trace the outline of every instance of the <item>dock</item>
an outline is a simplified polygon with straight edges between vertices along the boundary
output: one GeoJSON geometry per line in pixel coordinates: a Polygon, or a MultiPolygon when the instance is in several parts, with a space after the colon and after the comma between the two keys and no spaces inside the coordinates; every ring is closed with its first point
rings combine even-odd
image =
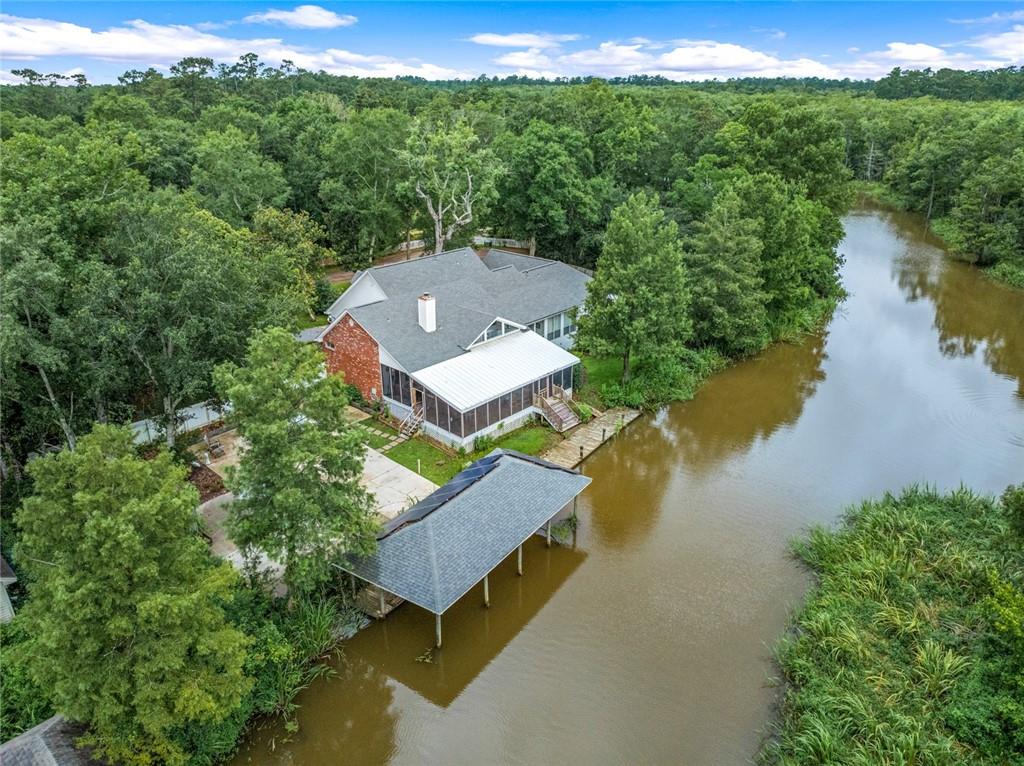
{"type": "Polygon", "coordinates": [[[640,411],[624,408],[615,408],[606,411],[589,421],[578,426],[568,433],[568,437],[539,456],[544,459],[567,468],[574,468],[585,459],[613,437],[620,430],[640,416],[640,411]]]}

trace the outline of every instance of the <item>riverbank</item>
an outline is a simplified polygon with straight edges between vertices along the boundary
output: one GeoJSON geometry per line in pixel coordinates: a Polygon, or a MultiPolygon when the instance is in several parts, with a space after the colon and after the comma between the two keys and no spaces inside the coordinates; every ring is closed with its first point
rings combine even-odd
{"type": "Polygon", "coordinates": [[[818,577],[818,584],[795,617],[793,631],[779,644],[778,657],[787,685],[777,737],[762,752],[765,763],[931,763],[994,764],[1024,763],[1024,521],[1024,484],[1003,494],[1001,502],[962,489],[945,494],[915,487],[851,509],[838,529],[817,528],[794,545],[796,554],[818,577]]]}
{"type": "Polygon", "coordinates": [[[344,659],[332,663],[337,677],[314,684],[299,697],[298,731],[287,740],[283,723],[253,730],[232,764],[334,764],[341,753],[350,764],[534,762],[546,757],[590,763],[747,763],[757,753],[782,691],[764,680],[778,673],[767,650],[790,625],[792,609],[805,600],[810,577],[792,558],[788,541],[815,523],[832,524],[839,508],[925,477],[953,490],[960,482],[996,494],[1020,477],[1021,436],[1024,432],[1024,347],[1014,340],[1024,296],[997,286],[962,263],[946,259],[912,216],[859,209],[844,218],[842,281],[850,295],[825,329],[729,366],[704,381],[692,401],[669,405],[636,421],[586,460],[585,471],[594,481],[580,500],[576,547],[526,546],[523,577],[517,576],[514,559],[490,579],[492,607],[483,607],[478,590],[445,613],[446,646],[421,663],[434,628],[432,615],[416,608],[396,610],[386,622],[374,622],[346,643],[344,659]],[[502,733],[530,731],[530,737],[502,737],[502,733]]]}
{"type": "MultiPolygon", "coordinates": [[[[910,212],[904,201],[891,188],[880,182],[857,181],[852,184],[856,194],[862,199],[903,212],[910,212]]],[[[953,257],[973,265],[974,263],[969,255],[958,251],[956,245],[958,234],[955,224],[948,218],[937,218],[925,224],[930,234],[936,237],[953,257]]],[[[998,282],[1024,291],[1024,258],[1017,262],[1002,262],[988,267],[978,267],[981,273],[998,282]]]]}

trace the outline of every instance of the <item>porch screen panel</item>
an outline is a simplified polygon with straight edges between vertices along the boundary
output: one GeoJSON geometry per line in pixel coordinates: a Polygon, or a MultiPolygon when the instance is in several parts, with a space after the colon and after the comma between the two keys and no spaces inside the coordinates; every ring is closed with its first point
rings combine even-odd
{"type": "Polygon", "coordinates": [[[449,407],[447,403],[438,397],[436,398],[437,414],[437,418],[436,425],[447,430],[449,411],[449,407]]]}
{"type": "Polygon", "coordinates": [[[437,401],[435,396],[428,391],[424,394],[425,406],[424,410],[425,414],[425,419],[432,424],[437,425],[437,401]]]}
{"type": "Polygon", "coordinates": [[[523,405],[523,409],[530,408],[533,404],[533,390],[532,385],[527,385],[522,388],[521,391],[523,405]]]}
{"type": "Polygon", "coordinates": [[[384,365],[381,365],[382,395],[388,398],[393,398],[392,393],[391,379],[390,372],[390,368],[384,365]]]}
{"type": "Polygon", "coordinates": [[[479,405],[475,410],[475,426],[477,431],[482,430],[490,424],[488,413],[488,408],[487,404],[479,405]]]}
{"type": "Polygon", "coordinates": [[[462,420],[461,413],[454,407],[448,406],[447,417],[446,422],[443,426],[448,432],[458,436],[462,436],[462,420]]]}

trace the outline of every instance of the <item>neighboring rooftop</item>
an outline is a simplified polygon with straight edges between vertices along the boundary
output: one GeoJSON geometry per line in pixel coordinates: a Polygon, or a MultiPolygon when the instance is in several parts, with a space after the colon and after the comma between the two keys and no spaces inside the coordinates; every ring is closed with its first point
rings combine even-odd
{"type": "Polygon", "coordinates": [[[351,287],[327,312],[336,319],[346,310],[410,373],[462,354],[496,317],[524,325],[582,304],[586,295],[587,275],[564,263],[494,249],[482,258],[469,247],[436,255],[375,267],[361,273],[351,287]],[[435,297],[437,329],[429,334],[419,326],[416,301],[425,292],[435,297]],[[356,287],[360,279],[371,279],[379,290],[361,290],[356,287]]]}
{"type": "Polygon", "coordinates": [[[13,570],[5,558],[0,554],[0,581],[14,583],[17,579],[17,578],[13,570]]]}
{"type": "Polygon", "coordinates": [[[317,341],[321,333],[326,329],[327,325],[323,325],[301,330],[295,334],[295,338],[302,343],[308,343],[317,341]]]}
{"type": "Polygon", "coordinates": [[[441,614],[583,491],[591,480],[575,471],[518,452],[496,449],[385,526],[376,553],[366,558],[349,557],[339,566],[360,578],[437,614],[441,614]]]}
{"type": "Polygon", "coordinates": [[[62,715],[56,715],[7,742],[0,745],[0,763],[4,766],[99,766],[100,762],[92,759],[87,750],[76,748],[74,743],[84,732],[81,726],[68,721],[62,715]]]}

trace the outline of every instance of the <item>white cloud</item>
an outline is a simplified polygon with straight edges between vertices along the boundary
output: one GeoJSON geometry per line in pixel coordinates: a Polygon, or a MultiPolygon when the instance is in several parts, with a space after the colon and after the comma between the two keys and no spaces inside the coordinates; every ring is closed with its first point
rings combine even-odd
{"type": "Polygon", "coordinates": [[[252,14],[243,18],[243,23],[257,23],[280,24],[288,27],[304,29],[330,29],[345,26],[351,26],[357,22],[357,17],[350,15],[342,15],[316,5],[301,5],[289,11],[274,9],[269,10],[263,13],[252,14]]]}
{"type": "Polygon", "coordinates": [[[1008,21],[1024,21],[1024,10],[1006,12],[997,12],[985,17],[961,19],[949,19],[950,23],[957,24],[981,24],[998,23],[1008,21]]]}
{"type": "Polygon", "coordinates": [[[478,33],[467,39],[472,42],[482,45],[501,47],[532,48],[549,49],[558,47],[563,43],[581,39],[581,35],[575,34],[529,33],[510,33],[506,34],[492,33],[478,33]]]}
{"type": "Polygon", "coordinates": [[[122,26],[99,31],[75,24],[45,19],[32,19],[0,14],[0,47],[6,60],[33,60],[51,56],[61,56],[138,63],[162,68],[187,56],[204,56],[218,61],[233,62],[244,52],[254,52],[268,64],[279,64],[286,58],[300,67],[312,70],[322,69],[332,74],[373,77],[416,76],[432,79],[469,79],[473,76],[465,72],[412,59],[401,59],[384,55],[364,55],[336,48],[321,50],[292,46],[277,38],[258,38],[240,39],[211,34],[186,25],[158,25],[139,20],[128,21],[122,26]]]}
{"type": "Polygon", "coordinates": [[[515,51],[503,54],[494,59],[494,63],[523,70],[527,69],[535,71],[541,69],[552,67],[552,62],[549,56],[538,48],[531,48],[524,51],[515,51]]]}
{"type": "Polygon", "coordinates": [[[764,34],[769,38],[775,40],[782,40],[786,38],[787,34],[785,31],[777,28],[766,28],[754,27],[753,30],[760,33],[764,34]]]}
{"type": "Polygon", "coordinates": [[[669,46],[633,39],[629,45],[607,40],[594,48],[553,55],[535,48],[504,55],[495,59],[493,63],[517,68],[517,73],[545,71],[550,76],[594,75],[608,77],[625,76],[642,73],[662,76],[675,80],[692,80],[752,76],[812,76],[831,77],[840,76],[836,70],[820,62],[806,58],[786,59],[734,44],[707,40],[677,40],[669,46]]]}
{"type": "Polygon", "coordinates": [[[987,54],[1005,61],[1002,65],[1015,64],[1024,62],[1024,25],[1014,25],[1012,29],[1005,32],[977,37],[968,43],[969,47],[979,48],[987,54]]]}

